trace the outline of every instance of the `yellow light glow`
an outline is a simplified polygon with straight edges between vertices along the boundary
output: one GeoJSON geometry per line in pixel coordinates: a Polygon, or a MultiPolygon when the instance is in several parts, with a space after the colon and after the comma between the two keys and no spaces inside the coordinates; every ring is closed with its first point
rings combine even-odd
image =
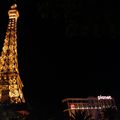
{"type": "MultiPolygon", "coordinates": [[[[5,37],[3,46],[0,58],[0,81],[2,81],[0,85],[0,102],[1,100],[1,98],[4,98],[6,96],[3,91],[6,90],[8,90],[8,100],[10,97],[10,102],[18,103],[21,102],[25,102],[24,97],[22,91],[22,82],[19,75],[17,55],[17,33],[16,35],[17,27],[17,18],[19,17],[19,13],[17,9],[17,5],[15,4],[13,5],[12,5],[10,10],[8,12],[9,17],[9,21],[7,30],[6,35],[5,37]],[[5,85],[2,84],[5,82],[5,85]]],[[[5,99],[2,99],[3,100],[5,99]]],[[[2,101],[3,102],[5,101],[2,101]]]]}

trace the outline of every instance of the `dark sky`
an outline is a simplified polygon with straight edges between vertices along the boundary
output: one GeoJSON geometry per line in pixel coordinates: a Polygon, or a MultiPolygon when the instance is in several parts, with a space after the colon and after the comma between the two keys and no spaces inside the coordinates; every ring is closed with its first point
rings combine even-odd
{"type": "MultiPolygon", "coordinates": [[[[31,1],[33,0],[18,0],[18,8],[20,13],[20,17],[18,21],[18,46],[19,64],[19,68],[22,80],[24,84],[24,94],[26,99],[36,111],[41,114],[43,120],[48,118],[55,114],[59,107],[62,99],[68,97],[82,97],[102,95],[111,95],[117,98],[119,98],[120,93],[119,93],[120,65],[120,25],[119,23],[120,19],[119,10],[117,6],[111,2],[97,2],[94,0],[89,1],[89,0],[84,1],[76,0],[67,0],[63,1],[57,0],[53,1],[43,0],[31,1]]],[[[11,3],[6,0],[6,2],[0,2],[0,33],[1,39],[4,39],[4,34],[6,30],[7,20],[7,10],[10,4],[11,3]]]]}

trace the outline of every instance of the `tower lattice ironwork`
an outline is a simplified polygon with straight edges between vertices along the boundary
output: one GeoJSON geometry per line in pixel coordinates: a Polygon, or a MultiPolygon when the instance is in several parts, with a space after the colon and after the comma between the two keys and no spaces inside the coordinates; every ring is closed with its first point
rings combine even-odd
{"type": "Polygon", "coordinates": [[[20,78],[18,66],[18,62],[17,45],[17,20],[19,16],[19,13],[17,9],[17,5],[15,4],[13,4],[9,10],[8,13],[9,17],[9,21],[3,46],[2,51],[0,57],[0,103],[8,102],[11,103],[16,103],[14,104],[20,103],[24,103],[25,101],[22,91],[23,84],[20,78]]]}

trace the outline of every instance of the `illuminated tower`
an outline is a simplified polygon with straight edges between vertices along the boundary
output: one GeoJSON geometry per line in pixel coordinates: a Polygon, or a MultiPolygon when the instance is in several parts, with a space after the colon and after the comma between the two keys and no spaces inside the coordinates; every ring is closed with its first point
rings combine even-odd
{"type": "MultiPolygon", "coordinates": [[[[25,100],[23,95],[22,90],[23,85],[21,80],[20,77],[18,67],[18,61],[17,56],[18,58],[17,51],[17,20],[19,16],[19,13],[17,9],[17,5],[15,4],[13,4],[9,10],[8,13],[9,17],[9,21],[8,25],[4,42],[2,50],[0,57],[0,111],[1,109],[1,108],[5,108],[4,111],[6,111],[6,105],[8,106],[7,109],[8,111],[8,109],[13,111],[13,113],[17,113],[17,114],[19,113],[25,117],[25,116],[29,114],[25,107],[26,107],[25,104],[26,106],[25,100]]],[[[17,116],[15,114],[14,117],[12,113],[12,117],[11,116],[9,117],[10,119],[13,118],[13,119],[15,118],[17,120],[15,117],[17,116]]]]}
{"type": "Polygon", "coordinates": [[[25,102],[23,95],[22,90],[23,85],[22,82],[20,78],[18,67],[17,52],[17,33],[16,35],[17,29],[17,19],[19,16],[19,14],[16,8],[17,6],[15,3],[14,6],[13,4],[8,12],[9,17],[9,21],[5,38],[4,43],[2,50],[2,52],[0,58],[0,102],[2,103],[7,102],[14,103],[18,103],[25,102]]]}

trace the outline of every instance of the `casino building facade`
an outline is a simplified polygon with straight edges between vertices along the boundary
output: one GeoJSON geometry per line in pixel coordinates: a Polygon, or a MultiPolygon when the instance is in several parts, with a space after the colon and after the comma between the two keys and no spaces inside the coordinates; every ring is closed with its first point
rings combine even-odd
{"type": "Polygon", "coordinates": [[[76,113],[74,112],[79,110],[80,112],[85,111],[87,115],[89,115],[93,118],[91,119],[98,120],[99,116],[104,109],[110,108],[115,109],[117,110],[117,106],[116,106],[114,98],[110,96],[101,96],[101,95],[96,97],[80,98],[67,98],[62,100],[63,104],[63,112],[69,115],[70,116],[71,116],[76,113]]]}

